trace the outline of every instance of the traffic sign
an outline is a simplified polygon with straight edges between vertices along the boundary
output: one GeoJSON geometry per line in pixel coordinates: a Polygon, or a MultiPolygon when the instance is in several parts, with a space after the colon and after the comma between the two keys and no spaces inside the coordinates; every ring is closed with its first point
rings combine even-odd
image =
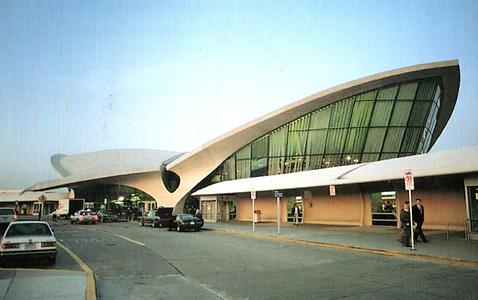
{"type": "Polygon", "coordinates": [[[256,192],[253,188],[253,190],[251,190],[251,199],[255,200],[256,198],[256,192]]]}
{"type": "Polygon", "coordinates": [[[412,171],[408,169],[408,170],[405,171],[404,181],[405,183],[405,190],[414,190],[414,179],[412,171]]]}
{"type": "Polygon", "coordinates": [[[283,193],[278,191],[275,191],[274,195],[276,199],[277,198],[282,198],[283,197],[283,193]]]}
{"type": "Polygon", "coordinates": [[[336,196],[336,190],[335,185],[329,185],[329,192],[330,196],[336,196]]]}

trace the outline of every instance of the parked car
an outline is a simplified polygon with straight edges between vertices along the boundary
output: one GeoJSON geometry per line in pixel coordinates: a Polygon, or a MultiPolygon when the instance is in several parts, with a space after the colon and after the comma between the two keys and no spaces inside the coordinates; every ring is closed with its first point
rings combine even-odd
{"type": "Polygon", "coordinates": [[[171,224],[175,218],[172,216],[173,208],[161,207],[159,207],[156,212],[156,216],[153,221],[153,227],[162,228],[171,227],[171,224]]]}
{"type": "Polygon", "coordinates": [[[190,230],[199,231],[200,229],[204,224],[203,220],[202,219],[197,217],[190,214],[181,214],[176,216],[176,217],[171,223],[169,230],[174,230],[174,229],[178,231],[190,230]]]}
{"type": "Polygon", "coordinates": [[[118,214],[111,210],[101,210],[101,220],[104,222],[117,222],[119,218],[118,215],[118,214]]]}
{"type": "Polygon", "coordinates": [[[76,212],[72,215],[70,217],[70,222],[71,224],[75,223],[79,224],[86,223],[95,224],[98,222],[99,218],[97,214],[93,213],[90,209],[85,209],[87,210],[80,210],[76,212]]]}
{"type": "Polygon", "coordinates": [[[16,212],[14,208],[4,207],[0,207],[0,225],[2,225],[6,227],[9,223],[17,220],[17,216],[16,212]]]}
{"type": "Polygon", "coordinates": [[[154,227],[154,219],[160,217],[156,215],[157,211],[158,210],[150,210],[146,215],[138,217],[138,221],[141,226],[150,225],[153,227],[154,227]]]}
{"type": "Polygon", "coordinates": [[[47,222],[39,221],[18,221],[10,223],[0,240],[0,259],[2,264],[6,258],[18,257],[23,258],[27,257],[42,258],[46,258],[49,264],[55,264],[57,252],[56,239],[50,227],[47,222]]]}

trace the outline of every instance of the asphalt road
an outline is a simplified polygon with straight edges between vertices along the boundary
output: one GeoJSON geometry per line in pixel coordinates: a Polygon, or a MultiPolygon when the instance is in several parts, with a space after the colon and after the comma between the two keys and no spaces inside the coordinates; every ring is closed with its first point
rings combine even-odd
{"type": "MultiPolygon", "coordinates": [[[[135,222],[91,225],[54,225],[56,237],[71,249],[95,272],[98,299],[141,299],[176,298],[212,299],[216,298],[233,299],[296,298],[402,299],[409,296],[415,299],[441,298],[446,299],[474,299],[478,293],[478,270],[442,264],[335,249],[289,242],[248,237],[205,230],[198,232],[170,232],[165,229],[142,228],[135,222]]],[[[56,267],[63,268],[68,267],[68,259],[61,258],[66,253],[60,253],[56,267]]]]}

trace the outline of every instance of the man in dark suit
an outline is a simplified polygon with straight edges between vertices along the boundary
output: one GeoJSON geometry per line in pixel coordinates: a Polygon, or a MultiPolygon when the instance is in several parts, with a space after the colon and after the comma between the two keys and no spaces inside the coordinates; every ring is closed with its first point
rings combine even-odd
{"type": "Polygon", "coordinates": [[[400,213],[400,217],[401,227],[403,231],[403,234],[400,241],[405,247],[410,247],[411,228],[410,211],[410,206],[408,201],[405,201],[405,202],[402,209],[400,213]]]}
{"type": "Polygon", "coordinates": [[[417,224],[416,228],[414,232],[414,240],[418,242],[418,236],[425,243],[429,242],[428,241],[428,240],[425,236],[422,230],[422,226],[424,222],[424,208],[422,204],[421,203],[421,199],[417,198],[415,201],[415,205],[413,205],[412,210],[414,222],[417,224]]]}

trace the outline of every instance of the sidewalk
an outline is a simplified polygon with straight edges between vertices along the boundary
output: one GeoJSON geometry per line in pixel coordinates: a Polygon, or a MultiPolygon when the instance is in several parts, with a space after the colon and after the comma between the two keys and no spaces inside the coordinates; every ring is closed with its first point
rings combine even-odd
{"type": "Polygon", "coordinates": [[[27,299],[67,299],[74,300],[78,299],[85,300],[85,295],[86,276],[84,272],[80,271],[55,270],[41,269],[12,269],[4,268],[0,270],[0,299],[8,300],[27,299]]]}
{"type": "MultiPolygon", "coordinates": [[[[414,252],[407,247],[403,247],[396,239],[400,229],[387,227],[357,227],[335,226],[305,224],[297,227],[289,223],[281,225],[281,239],[344,248],[353,249],[387,255],[398,256],[413,256],[420,258],[465,265],[478,268],[478,241],[465,240],[462,232],[451,232],[447,240],[445,231],[424,231],[430,243],[416,243],[414,252]]],[[[260,237],[277,238],[277,223],[256,223],[254,234],[252,230],[252,222],[228,222],[226,223],[206,223],[205,228],[231,233],[252,235],[260,237]]]]}

